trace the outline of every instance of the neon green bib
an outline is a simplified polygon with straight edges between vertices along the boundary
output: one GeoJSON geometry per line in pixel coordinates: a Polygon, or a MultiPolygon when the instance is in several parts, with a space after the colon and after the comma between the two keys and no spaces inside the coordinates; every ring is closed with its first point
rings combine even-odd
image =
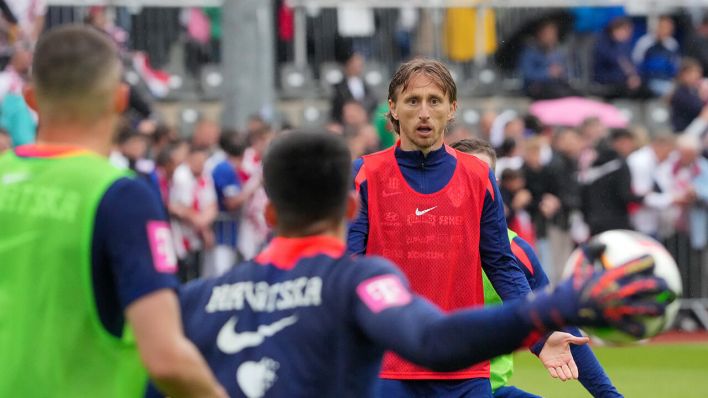
{"type": "Polygon", "coordinates": [[[98,155],[86,154],[62,158],[23,158],[10,153],[0,157],[0,397],[135,397],[143,394],[147,378],[146,372],[141,364],[132,334],[127,328],[122,339],[115,338],[105,330],[99,320],[92,289],[91,250],[95,214],[100,200],[109,186],[118,178],[125,175],[98,155]]]}
{"type": "MultiPolygon", "coordinates": [[[[494,358],[490,362],[490,381],[493,392],[494,391],[507,384],[513,373],[513,357],[511,353],[494,358]]],[[[498,305],[503,302],[492,285],[485,273],[483,273],[483,283],[484,299],[485,305],[498,305]]],[[[510,243],[517,235],[516,233],[508,229],[508,237],[510,243]]]]}

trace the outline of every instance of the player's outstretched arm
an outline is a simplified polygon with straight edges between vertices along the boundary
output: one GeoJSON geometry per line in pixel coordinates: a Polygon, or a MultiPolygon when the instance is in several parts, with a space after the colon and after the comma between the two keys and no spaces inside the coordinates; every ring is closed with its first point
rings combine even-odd
{"type": "Polygon", "coordinates": [[[448,316],[441,312],[436,306],[425,299],[410,292],[401,276],[392,273],[373,277],[361,282],[357,288],[358,299],[355,304],[356,321],[367,336],[383,348],[392,350],[410,361],[437,371],[450,371],[460,369],[483,360],[512,351],[519,346],[534,327],[531,322],[524,320],[519,311],[512,310],[511,306],[518,310],[520,303],[481,310],[469,311],[461,311],[448,316]]]}
{"type": "Polygon", "coordinates": [[[226,393],[213,376],[206,363],[192,343],[187,340],[182,331],[178,301],[175,293],[169,289],[162,289],[136,300],[126,310],[126,316],[134,331],[141,358],[151,378],[161,391],[170,397],[227,397],[226,393]]]}
{"type": "Polygon", "coordinates": [[[559,329],[568,324],[587,325],[608,325],[633,335],[642,335],[642,323],[636,322],[635,317],[661,314],[668,303],[657,300],[657,296],[668,291],[665,280],[651,276],[653,263],[645,259],[602,273],[579,273],[552,292],[539,292],[523,301],[510,302],[500,307],[460,311],[446,316],[439,309],[423,299],[410,293],[402,277],[393,273],[371,277],[360,282],[356,288],[355,316],[357,322],[365,334],[384,348],[391,349],[411,361],[438,371],[452,371],[511,351],[536,339],[533,333],[559,329]]]}

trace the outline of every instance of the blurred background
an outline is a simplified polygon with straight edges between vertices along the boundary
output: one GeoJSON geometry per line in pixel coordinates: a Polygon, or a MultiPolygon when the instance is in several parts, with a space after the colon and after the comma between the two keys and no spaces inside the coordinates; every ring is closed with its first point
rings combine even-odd
{"type": "Polygon", "coordinates": [[[708,83],[708,0],[592,0],[198,0],[0,0],[0,151],[35,141],[36,117],[21,97],[22,86],[28,82],[33,48],[41,32],[66,23],[86,23],[108,35],[120,49],[125,65],[124,81],[132,86],[131,105],[117,134],[111,160],[120,167],[132,169],[152,184],[172,217],[183,280],[222,273],[237,259],[250,258],[263,246],[269,234],[261,213],[266,199],[260,183],[260,159],[271,138],[284,130],[315,126],[345,137],[355,157],[394,145],[396,138],[386,123],[388,81],[400,63],[417,56],[432,57],[446,61],[458,86],[458,113],[445,135],[447,144],[474,135],[489,140],[498,153],[497,173],[510,226],[535,246],[551,280],[557,283],[570,250],[593,235],[609,229],[636,229],[663,242],[681,268],[685,296],[676,328],[686,331],[708,330],[708,140],[708,83]]]}

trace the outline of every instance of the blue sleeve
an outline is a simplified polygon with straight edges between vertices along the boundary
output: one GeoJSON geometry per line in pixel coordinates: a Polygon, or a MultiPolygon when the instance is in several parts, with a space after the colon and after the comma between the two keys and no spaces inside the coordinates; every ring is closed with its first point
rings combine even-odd
{"type": "Polygon", "coordinates": [[[494,193],[493,197],[488,191],[485,196],[480,223],[480,241],[479,248],[482,266],[492,285],[502,299],[507,300],[525,296],[531,291],[525,275],[519,266],[512,252],[508,237],[507,228],[501,195],[496,183],[496,179],[491,169],[488,175],[494,193]]]}
{"type": "MultiPolygon", "coordinates": [[[[359,185],[359,210],[357,216],[349,225],[347,240],[347,253],[357,255],[365,255],[368,237],[369,222],[368,219],[368,190],[366,181],[364,180],[359,185]]],[[[359,158],[353,162],[353,175],[355,181],[363,165],[363,159],[359,158]]],[[[352,184],[356,185],[356,181],[352,184]]]]}
{"type": "Polygon", "coordinates": [[[225,198],[237,195],[241,189],[240,181],[235,172],[228,167],[224,167],[224,163],[220,163],[212,172],[212,177],[217,197],[219,208],[221,211],[226,210],[225,202],[225,198]]]}
{"type": "MultiPolygon", "coordinates": [[[[579,371],[579,380],[584,387],[593,397],[608,398],[612,398],[623,397],[614,386],[589,346],[585,345],[571,345],[571,352],[579,371]]],[[[564,330],[576,336],[583,336],[576,327],[569,327],[564,330]]]]}
{"type": "Polygon", "coordinates": [[[532,290],[535,290],[545,288],[550,282],[535,252],[529,243],[520,237],[518,236],[514,238],[514,242],[525,252],[533,268],[533,278],[531,279],[534,283],[529,283],[532,290]]]}
{"type": "MultiPolygon", "coordinates": [[[[92,247],[92,258],[94,293],[100,319],[108,331],[119,337],[122,332],[124,320],[123,313],[128,306],[142,297],[161,289],[174,289],[179,285],[174,273],[176,264],[172,263],[172,267],[166,268],[156,263],[147,226],[159,224],[168,231],[164,213],[160,203],[147,183],[142,179],[122,178],[115,182],[106,192],[97,209],[92,247]]],[[[164,248],[174,254],[171,242],[165,242],[169,247],[164,248]]]]}
{"type": "Polygon", "coordinates": [[[366,336],[382,348],[391,349],[408,360],[438,371],[452,371],[511,351],[519,347],[533,330],[527,309],[522,309],[523,301],[483,309],[458,311],[447,316],[437,307],[425,299],[410,292],[407,281],[392,264],[382,258],[368,257],[359,260],[357,267],[352,267],[353,292],[355,296],[353,313],[357,324],[366,336]],[[379,289],[371,285],[373,280],[379,281],[387,277],[386,284],[379,289]],[[386,297],[380,301],[387,301],[390,305],[372,304],[374,297],[386,297]],[[370,298],[363,292],[371,291],[370,298]]]}

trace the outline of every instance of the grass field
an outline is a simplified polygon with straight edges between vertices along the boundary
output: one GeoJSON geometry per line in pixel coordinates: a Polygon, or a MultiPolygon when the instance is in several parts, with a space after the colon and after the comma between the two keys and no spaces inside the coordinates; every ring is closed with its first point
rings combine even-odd
{"type": "MultiPolygon", "coordinates": [[[[592,347],[595,353],[620,392],[628,398],[639,397],[646,398],[661,397],[708,398],[708,343],[682,343],[680,344],[654,344],[642,346],[622,347],[592,347]]],[[[551,378],[538,360],[527,352],[515,353],[515,372],[511,382],[515,386],[547,398],[570,398],[590,396],[577,381],[563,382],[551,378]]]]}

